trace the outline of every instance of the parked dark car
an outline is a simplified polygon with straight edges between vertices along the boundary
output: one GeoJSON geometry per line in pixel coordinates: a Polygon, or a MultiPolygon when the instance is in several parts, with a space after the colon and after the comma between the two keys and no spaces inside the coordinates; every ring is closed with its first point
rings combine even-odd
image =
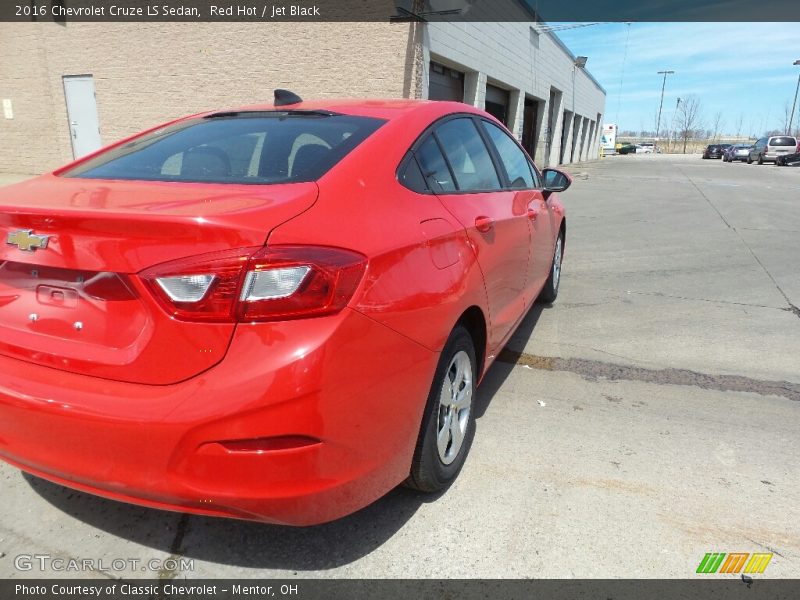
{"type": "Polygon", "coordinates": [[[625,143],[618,148],[617,153],[622,155],[623,154],[635,154],[637,151],[637,147],[635,144],[625,143]]]}
{"type": "Polygon", "coordinates": [[[723,162],[729,162],[739,161],[746,162],[750,149],[752,148],[752,144],[739,143],[741,144],[734,144],[726,149],[723,155],[723,162]]]}
{"type": "Polygon", "coordinates": [[[705,159],[717,159],[722,158],[724,152],[731,144],[712,144],[707,146],[703,153],[702,158],[705,159]]]}
{"type": "Polygon", "coordinates": [[[797,139],[796,153],[781,155],[776,158],[776,165],[783,166],[800,166],[800,139],[797,139]]]}
{"type": "Polygon", "coordinates": [[[800,166],[800,151],[792,154],[778,156],[776,159],[776,165],[783,166],[800,166]]]}

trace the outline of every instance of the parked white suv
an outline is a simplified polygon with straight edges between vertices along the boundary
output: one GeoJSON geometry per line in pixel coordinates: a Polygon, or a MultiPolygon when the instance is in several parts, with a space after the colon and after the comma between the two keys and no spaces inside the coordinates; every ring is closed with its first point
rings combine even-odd
{"type": "Polygon", "coordinates": [[[636,153],[654,153],[654,143],[650,142],[643,142],[636,145],[636,153]]]}
{"type": "Polygon", "coordinates": [[[775,163],[778,156],[788,154],[795,153],[798,143],[796,138],[787,135],[781,136],[774,136],[762,138],[757,141],[750,150],[746,163],[751,164],[755,161],[759,164],[766,162],[771,162],[775,163]]]}

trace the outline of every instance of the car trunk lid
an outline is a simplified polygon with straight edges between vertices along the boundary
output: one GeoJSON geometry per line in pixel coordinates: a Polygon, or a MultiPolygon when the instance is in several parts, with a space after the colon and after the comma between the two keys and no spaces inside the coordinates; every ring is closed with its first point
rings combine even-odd
{"type": "Polygon", "coordinates": [[[264,245],[271,229],[309,208],[317,198],[316,183],[264,185],[122,181],[75,179],[47,175],[0,190],[0,354],[59,369],[116,380],[150,384],[168,384],[187,379],[213,366],[223,358],[236,324],[185,322],[169,317],[136,274],[157,264],[204,253],[264,245]]]}

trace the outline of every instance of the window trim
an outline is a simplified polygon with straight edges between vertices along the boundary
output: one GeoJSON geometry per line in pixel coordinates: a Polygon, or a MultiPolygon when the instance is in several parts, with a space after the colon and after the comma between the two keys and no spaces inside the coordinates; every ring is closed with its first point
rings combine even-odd
{"type": "MultiPolygon", "coordinates": [[[[483,135],[480,128],[471,114],[464,113],[472,123],[485,147],[492,163],[500,186],[499,188],[492,188],[461,190],[455,171],[445,150],[445,147],[435,129],[430,133],[438,145],[452,176],[457,189],[455,194],[477,194],[490,193],[504,191],[506,182],[504,178],[504,171],[500,170],[491,146],[487,144],[486,140],[483,135]]],[[[456,116],[455,118],[446,120],[438,124],[437,128],[450,121],[465,118],[464,116],[456,116]]]]}
{"type": "Polygon", "coordinates": [[[510,176],[507,171],[497,148],[490,136],[481,125],[478,126],[479,131],[484,138],[485,142],[495,156],[500,168],[504,174],[504,183],[508,187],[503,187],[504,191],[534,191],[543,189],[542,179],[539,173],[528,154],[516,138],[507,131],[505,127],[498,127],[497,123],[483,117],[479,117],[475,120],[483,121],[497,128],[513,142],[522,153],[528,164],[534,184],[532,188],[518,188],[512,187],[510,176]],[[537,180],[540,185],[536,186],[537,180]]]}
{"type": "Polygon", "coordinates": [[[516,138],[508,132],[504,132],[522,151],[531,168],[535,183],[539,183],[539,187],[527,188],[513,188],[500,158],[494,145],[478,121],[486,121],[496,126],[494,121],[479,114],[468,112],[459,112],[442,116],[432,122],[417,136],[401,159],[395,171],[395,177],[399,185],[417,194],[443,196],[503,192],[539,191],[543,190],[543,179],[539,170],[516,138]],[[453,173],[452,167],[439,139],[435,134],[435,129],[448,121],[460,118],[468,118],[472,121],[485,145],[496,170],[501,185],[500,189],[468,190],[457,190],[449,192],[436,192],[428,188],[424,191],[414,190],[404,185],[400,180],[400,173],[410,156],[416,158],[416,152],[429,135],[433,137],[441,152],[456,186],[460,186],[453,173]]]}
{"type": "MultiPolygon", "coordinates": [[[[462,192],[461,187],[457,178],[452,164],[446,152],[443,144],[436,131],[435,130],[431,132],[430,136],[438,148],[447,167],[454,185],[456,189],[454,191],[457,193],[462,192]]],[[[423,172],[423,177],[426,178],[424,170],[423,172]]],[[[416,152],[414,156],[416,157],[416,152]]]]}

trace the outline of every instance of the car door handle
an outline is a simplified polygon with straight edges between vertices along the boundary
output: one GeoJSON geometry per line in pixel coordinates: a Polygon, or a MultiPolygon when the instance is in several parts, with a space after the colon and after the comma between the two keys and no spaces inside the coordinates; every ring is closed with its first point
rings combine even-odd
{"type": "Polygon", "coordinates": [[[535,221],[539,214],[539,211],[535,209],[531,208],[528,208],[527,213],[529,219],[533,221],[534,219],[535,221]]]}
{"type": "Polygon", "coordinates": [[[493,228],[494,221],[491,217],[485,216],[478,216],[475,220],[475,226],[477,230],[483,233],[489,232],[493,228]]]}

